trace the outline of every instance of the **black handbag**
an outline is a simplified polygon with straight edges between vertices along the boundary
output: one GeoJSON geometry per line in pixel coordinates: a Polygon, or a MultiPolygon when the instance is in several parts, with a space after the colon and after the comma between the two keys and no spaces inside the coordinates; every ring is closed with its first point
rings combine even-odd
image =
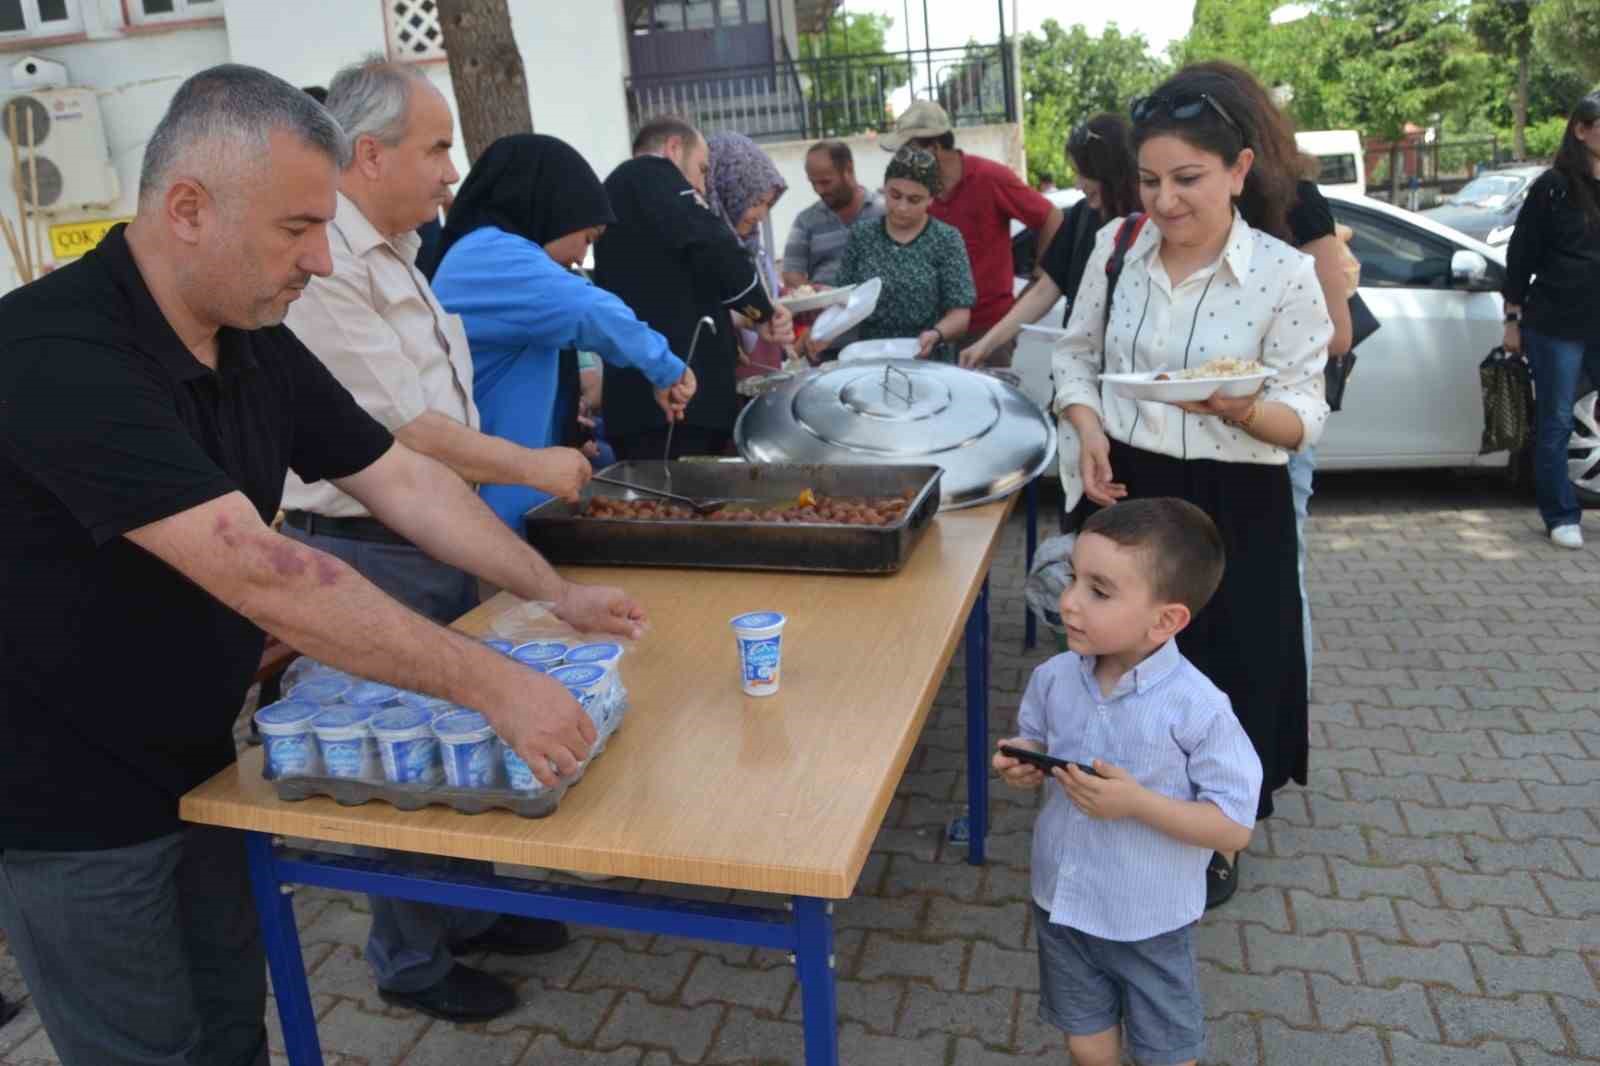
{"type": "Polygon", "coordinates": [[[1483,402],[1484,424],[1479,454],[1501,451],[1519,451],[1532,441],[1534,398],[1530,367],[1522,355],[1507,352],[1503,347],[1495,347],[1480,365],[1480,382],[1483,402]]]}
{"type": "Polygon", "coordinates": [[[1349,309],[1352,326],[1351,351],[1338,355],[1330,354],[1325,365],[1325,398],[1331,411],[1338,412],[1342,407],[1342,399],[1348,379],[1356,363],[1357,359],[1353,349],[1373,334],[1381,325],[1359,294],[1355,293],[1349,297],[1349,309]]]}

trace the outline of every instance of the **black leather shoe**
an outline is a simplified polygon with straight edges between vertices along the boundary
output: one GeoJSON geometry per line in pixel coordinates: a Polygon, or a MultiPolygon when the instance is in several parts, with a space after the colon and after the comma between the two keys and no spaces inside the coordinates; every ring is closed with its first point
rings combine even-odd
{"type": "Polygon", "coordinates": [[[437,1019],[464,1024],[488,1021],[510,1012],[518,1005],[517,993],[505,982],[489,974],[456,963],[443,979],[428,988],[414,992],[402,992],[379,988],[379,996],[387,1003],[413,1010],[437,1019]]]}
{"type": "Polygon", "coordinates": [[[566,924],[557,921],[505,915],[500,917],[483,933],[452,946],[452,954],[461,955],[483,952],[512,956],[529,956],[551,953],[565,946],[570,940],[566,924]]]}
{"type": "Polygon", "coordinates": [[[1238,878],[1238,866],[1242,853],[1236,856],[1232,864],[1219,853],[1214,852],[1206,872],[1206,910],[1210,910],[1227,902],[1237,890],[1238,878]]]}

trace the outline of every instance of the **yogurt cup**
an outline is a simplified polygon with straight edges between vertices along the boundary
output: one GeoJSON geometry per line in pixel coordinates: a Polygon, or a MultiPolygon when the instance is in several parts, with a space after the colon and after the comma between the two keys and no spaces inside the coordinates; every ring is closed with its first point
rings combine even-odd
{"type": "Polygon", "coordinates": [[[376,742],[369,725],[374,712],[370,706],[337,705],[322,710],[312,721],[326,775],[332,777],[371,780],[381,780],[381,772],[376,742]]]}
{"type": "Polygon", "coordinates": [[[778,692],[781,680],[782,631],[787,621],[785,614],[773,611],[758,611],[739,615],[730,620],[739,653],[741,683],[745,694],[752,696],[768,696],[778,692]]]}
{"type": "Polygon", "coordinates": [[[288,697],[321,705],[329,705],[342,702],[353,685],[348,679],[329,673],[314,673],[299,680],[285,692],[288,697]]]}
{"type": "Polygon", "coordinates": [[[483,643],[487,646],[503,655],[509,655],[516,646],[514,642],[503,638],[484,638],[483,643]]]}
{"type": "Polygon", "coordinates": [[[625,651],[620,643],[607,641],[583,644],[572,647],[565,655],[564,665],[575,665],[593,664],[605,667],[608,673],[604,698],[606,716],[613,730],[618,725],[625,709],[627,695],[620,678],[620,663],[625,651]]]}
{"type": "Polygon", "coordinates": [[[612,725],[606,701],[609,674],[606,666],[596,663],[586,663],[575,665],[563,665],[548,672],[550,677],[567,688],[590,718],[601,738],[610,734],[612,725]]]}
{"type": "Polygon", "coordinates": [[[501,738],[498,743],[508,782],[510,788],[516,791],[531,794],[536,794],[545,790],[545,786],[536,778],[526,762],[501,738]]]}
{"type": "Polygon", "coordinates": [[[281,682],[283,691],[287,692],[303,681],[315,677],[336,677],[348,682],[350,678],[341,670],[307,656],[302,655],[291,661],[284,671],[281,682]]]}
{"type": "Polygon", "coordinates": [[[430,720],[457,708],[451,701],[442,698],[421,693],[402,690],[397,697],[400,704],[405,707],[412,708],[426,712],[430,720]]]}
{"type": "Polygon", "coordinates": [[[445,714],[434,720],[432,728],[440,743],[440,754],[446,782],[453,787],[483,789],[501,786],[501,763],[497,749],[498,739],[484,716],[474,711],[462,709],[445,714]]]}
{"type": "Polygon", "coordinates": [[[377,708],[393,703],[399,699],[401,691],[393,686],[371,680],[357,679],[343,696],[342,702],[353,705],[377,708]]]}
{"type": "Polygon", "coordinates": [[[261,735],[265,759],[265,776],[269,779],[319,775],[322,767],[317,741],[311,722],[326,709],[319,704],[303,700],[289,699],[258,709],[253,716],[261,735]]]}
{"type": "Polygon", "coordinates": [[[376,742],[385,777],[388,781],[399,784],[437,785],[443,781],[444,775],[440,759],[440,743],[432,728],[432,717],[426,710],[402,706],[379,711],[370,718],[370,727],[376,742]]]}
{"type": "Polygon", "coordinates": [[[535,640],[518,645],[510,653],[510,657],[526,665],[532,666],[546,673],[562,663],[563,659],[569,652],[569,645],[563,641],[545,640],[535,640]]]}

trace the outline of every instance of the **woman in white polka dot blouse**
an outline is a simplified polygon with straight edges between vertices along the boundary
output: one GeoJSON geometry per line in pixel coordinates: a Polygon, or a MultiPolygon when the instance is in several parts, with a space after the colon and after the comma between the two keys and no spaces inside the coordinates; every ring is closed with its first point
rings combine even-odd
{"type": "MultiPolygon", "coordinates": [[[[1258,816],[1272,813],[1272,791],[1291,779],[1305,783],[1308,751],[1307,683],[1295,521],[1286,464],[1290,452],[1314,446],[1327,417],[1322,371],[1333,330],[1313,260],[1288,245],[1287,211],[1295,196],[1293,177],[1253,167],[1255,144],[1270,120],[1254,99],[1214,72],[1187,68],[1133,106],[1133,131],[1145,223],[1127,253],[1105,326],[1108,261],[1121,220],[1100,231],[1067,330],[1054,355],[1055,407],[1078,436],[1084,495],[1102,507],[1128,496],[1178,496],[1204,508],[1222,532],[1227,550],[1227,571],[1217,595],[1178,640],[1181,651],[1227,693],[1265,768],[1258,816]],[[1180,371],[1219,358],[1258,360],[1278,373],[1252,396],[1176,404],[1124,400],[1099,381],[1100,372],[1180,371]]],[[[1230,855],[1213,860],[1213,899],[1226,899],[1237,882],[1230,855]]]]}

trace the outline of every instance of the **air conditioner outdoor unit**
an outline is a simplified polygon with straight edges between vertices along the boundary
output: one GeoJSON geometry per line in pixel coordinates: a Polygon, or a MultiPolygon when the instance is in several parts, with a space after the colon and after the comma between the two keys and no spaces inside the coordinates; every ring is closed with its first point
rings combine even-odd
{"type": "Polygon", "coordinates": [[[111,163],[98,98],[93,89],[60,88],[39,90],[10,97],[0,109],[0,125],[18,153],[21,188],[25,199],[47,215],[116,203],[121,191],[115,170],[111,163]],[[29,147],[29,115],[31,119],[32,151],[29,147]]]}

